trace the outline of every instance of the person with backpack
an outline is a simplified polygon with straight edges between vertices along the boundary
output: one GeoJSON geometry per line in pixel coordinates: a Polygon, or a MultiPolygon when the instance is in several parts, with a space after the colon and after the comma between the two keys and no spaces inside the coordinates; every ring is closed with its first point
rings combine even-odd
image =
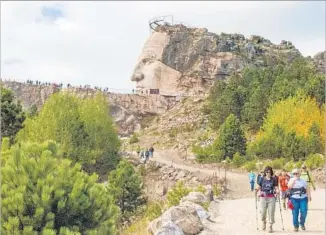
{"type": "Polygon", "coordinates": [[[254,172],[251,170],[249,174],[249,181],[251,189],[251,191],[254,191],[255,180],[256,176],[254,172]]]}
{"type": "Polygon", "coordinates": [[[289,198],[290,202],[293,207],[292,212],[294,231],[298,233],[299,227],[300,224],[302,230],[306,230],[305,226],[306,216],[307,218],[308,205],[308,201],[311,201],[311,194],[309,186],[308,188],[308,183],[303,179],[300,177],[301,173],[299,169],[294,169],[293,168],[292,173],[294,177],[290,180],[288,184],[289,192],[289,198]],[[299,220],[298,218],[300,218],[300,221],[299,220]],[[300,213],[300,217],[299,216],[300,213]]]}
{"type": "Polygon", "coordinates": [[[264,172],[264,174],[260,179],[258,183],[257,188],[255,193],[257,194],[259,190],[260,192],[259,198],[260,197],[261,210],[262,230],[266,230],[266,216],[268,211],[269,227],[269,233],[273,233],[273,225],[275,222],[275,214],[276,198],[275,194],[277,195],[279,194],[278,183],[274,175],[272,167],[268,166],[266,166],[264,172]]]}
{"type": "Polygon", "coordinates": [[[308,185],[308,187],[312,187],[314,191],[315,189],[316,191],[316,188],[313,180],[308,170],[306,165],[304,163],[301,167],[301,175],[300,177],[306,181],[308,185]]]}
{"type": "Polygon", "coordinates": [[[149,158],[149,154],[150,156],[149,152],[148,148],[147,150],[146,148],[145,154],[146,162],[149,158]]]}
{"type": "Polygon", "coordinates": [[[153,147],[150,147],[149,151],[150,155],[150,157],[153,157],[154,149],[153,147]]]}
{"type": "Polygon", "coordinates": [[[288,183],[290,179],[290,177],[287,173],[285,169],[282,169],[282,171],[279,177],[278,176],[278,181],[280,193],[280,197],[282,201],[283,209],[286,210],[286,196],[288,188],[288,183]]]}
{"type": "Polygon", "coordinates": [[[140,157],[141,161],[145,163],[146,161],[145,157],[145,153],[144,150],[141,150],[140,153],[140,157]]]}

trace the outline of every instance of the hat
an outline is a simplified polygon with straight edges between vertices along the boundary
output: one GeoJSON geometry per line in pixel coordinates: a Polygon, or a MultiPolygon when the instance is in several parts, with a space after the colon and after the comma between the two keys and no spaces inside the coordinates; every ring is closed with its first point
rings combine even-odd
{"type": "Polygon", "coordinates": [[[295,168],[295,169],[292,170],[292,174],[299,174],[300,172],[300,170],[295,168]]]}

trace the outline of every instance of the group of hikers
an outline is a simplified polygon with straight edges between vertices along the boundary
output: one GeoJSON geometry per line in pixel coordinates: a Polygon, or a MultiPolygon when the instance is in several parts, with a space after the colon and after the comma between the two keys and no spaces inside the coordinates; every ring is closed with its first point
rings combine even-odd
{"type": "MultiPolygon", "coordinates": [[[[268,212],[269,228],[268,232],[273,233],[273,225],[275,222],[275,207],[278,198],[282,222],[283,226],[283,221],[281,209],[281,200],[282,202],[282,206],[284,210],[288,209],[292,210],[293,224],[295,233],[299,231],[299,225],[303,231],[306,229],[305,224],[308,208],[308,204],[311,200],[311,188],[316,189],[311,175],[310,175],[306,165],[302,165],[300,169],[293,169],[289,174],[284,168],[279,175],[275,174],[271,166],[266,166],[257,176],[257,180],[255,174],[252,170],[249,174],[250,190],[255,191],[256,205],[256,212],[257,214],[257,202],[260,201],[261,211],[262,230],[266,230],[266,225],[267,223],[266,218],[268,212]],[[255,190],[255,183],[257,183],[257,186],[255,190]]],[[[256,213],[257,224],[257,230],[258,228],[258,217],[256,213]]]]}
{"type": "Polygon", "coordinates": [[[150,156],[152,159],[154,152],[154,148],[152,147],[145,149],[141,149],[140,146],[138,146],[136,152],[137,152],[137,156],[139,156],[141,161],[141,162],[145,163],[149,160],[150,156]]]}

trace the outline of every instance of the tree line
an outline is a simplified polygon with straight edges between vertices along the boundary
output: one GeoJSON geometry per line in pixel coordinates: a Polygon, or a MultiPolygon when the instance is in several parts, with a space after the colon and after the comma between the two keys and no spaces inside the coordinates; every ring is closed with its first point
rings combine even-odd
{"type": "Polygon", "coordinates": [[[197,145],[193,146],[193,151],[196,155],[198,160],[209,162],[213,161],[218,162],[227,158],[231,158],[237,153],[248,159],[257,158],[279,158],[283,157],[296,160],[305,158],[310,154],[323,152],[325,138],[323,122],[325,102],[325,74],[320,74],[312,62],[304,58],[298,58],[290,64],[280,61],[276,65],[263,68],[247,68],[240,73],[232,75],[227,81],[221,80],[217,81],[211,90],[206,104],[203,111],[209,118],[209,126],[212,131],[217,132],[218,136],[212,145],[203,147],[197,145]],[[254,141],[248,141],[248,136],[253,137],[254,141]]]}

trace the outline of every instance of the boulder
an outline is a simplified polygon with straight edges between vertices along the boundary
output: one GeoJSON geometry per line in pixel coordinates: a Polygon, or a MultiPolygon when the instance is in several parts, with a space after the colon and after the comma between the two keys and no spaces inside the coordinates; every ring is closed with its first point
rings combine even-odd
{"type": "Polygon", "coordinates": [[[174,206],[170,208],[165,212],[159,218],[155,220],[150,223],[148,229],[152,234],[156,234],[167,224],[172,222],[173,223],[182,230],[185,235],[193,235],[197,234],[203,230],[203,225],[200,218],[197,213],[196,207],[190,204],[186,205],[174,206]]]}
{"type": "Polygon", "coordinates": [[[201,206],[197,204],[190,201],[185,201],[181,203],[180,206],[190,208],[189,210],[193,210],[194,207],[195,209],[197,214],[201,221],[204,222],[204,220],[208,219],[209,217],[209,215],[207,211],[201,206]]]}
{"type": "Polygon", "coordinates": [[[159,181],[155,183],[155,194],[161,197],[162,196],[164,196],[167,192],[167,188],[165,184],[163,183],[165,182],[159,181]]]}
{"type": "Polygon", "coordinates": [[[207,198],[203,193],[199,192],[190,192],[189,194],[181,199],[181,203],[187,201],[189,201],[195,203],[200,204],[208,202],[207,198]]]}
{"type": "Polygon", "coordinates": [[[177,226],[177,225],[170,221],[166,223],[154,234],[157,235],[185,235],[181,228],[177,226]]]}

